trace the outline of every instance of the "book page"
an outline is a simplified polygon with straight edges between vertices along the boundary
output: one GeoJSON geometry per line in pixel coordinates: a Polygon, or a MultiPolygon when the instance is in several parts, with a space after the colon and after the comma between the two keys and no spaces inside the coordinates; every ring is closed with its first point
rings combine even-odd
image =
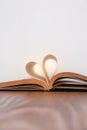
{"type": "Polygon", "coordinates": [[[55,88],[59,89],[58,88],[60,89],[63,88],[67,89],[65,88],[70,89],[80,89],[78,90],[82,89],[86,89],[87,91],[87,77],[85,77],[81,75],[73,73],[70,73],[70,77],[69,74],[68,75],[66,71],[66,77],[64,72],[64,76],[61,76],[54,81],[53,86],[54,90],[55,88]]]}

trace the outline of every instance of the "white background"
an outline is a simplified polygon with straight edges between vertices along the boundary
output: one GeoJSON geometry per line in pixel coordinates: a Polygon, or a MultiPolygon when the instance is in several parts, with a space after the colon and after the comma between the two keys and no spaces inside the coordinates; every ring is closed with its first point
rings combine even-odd
{"type": "Polygon", "coordinates": [[[41,63],[42,58],[47,54],[51,53],[55,55],[58,59],[59,64],[58,65],[58,72],[65,71],[72,71],[87,75],[87,0],[0,0],[0,82],[5,81],[20,79],[29,77],[25,70],[25,66],[26,62],[33,60],[37,61],[37,62],[41,63]]]}

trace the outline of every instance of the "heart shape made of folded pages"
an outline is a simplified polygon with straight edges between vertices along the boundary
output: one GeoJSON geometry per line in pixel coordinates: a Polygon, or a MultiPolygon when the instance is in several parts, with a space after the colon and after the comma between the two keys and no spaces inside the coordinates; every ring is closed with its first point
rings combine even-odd
{"type": "Polygon", "coordinates": [[[57,68],[57,61],[56,57],[50,54],[44,57],[42,66],[35,62],[30,62],[26,64],[26,69],[27,73],[36,78],[38,78],[45,81],[49,82],[49,81],[56,72],[57,68]]]}

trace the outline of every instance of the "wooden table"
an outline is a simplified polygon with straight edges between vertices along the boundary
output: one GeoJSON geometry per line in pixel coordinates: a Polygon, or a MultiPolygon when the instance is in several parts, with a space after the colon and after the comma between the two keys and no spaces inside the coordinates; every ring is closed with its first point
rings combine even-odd
{"type": "Polygon", "coordinates": [[[0,130],[87,130],[87,92],[61,92],[63,91],[57,92],[15,92],[7,92],[2,91],[4,92],[0,92],[0,130]]]}

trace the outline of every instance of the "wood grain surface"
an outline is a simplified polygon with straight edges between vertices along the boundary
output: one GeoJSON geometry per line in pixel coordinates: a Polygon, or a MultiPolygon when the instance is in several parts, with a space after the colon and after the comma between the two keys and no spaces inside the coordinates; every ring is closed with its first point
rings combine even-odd
{"type": "Polygon", "coordinates": [[[33,92],[11,92],[5,91],[7,92],[1,91],[0,92],[0,130],[87,130],[87,92],[67,92],[63,91],[57,92],[33,92]]]}

